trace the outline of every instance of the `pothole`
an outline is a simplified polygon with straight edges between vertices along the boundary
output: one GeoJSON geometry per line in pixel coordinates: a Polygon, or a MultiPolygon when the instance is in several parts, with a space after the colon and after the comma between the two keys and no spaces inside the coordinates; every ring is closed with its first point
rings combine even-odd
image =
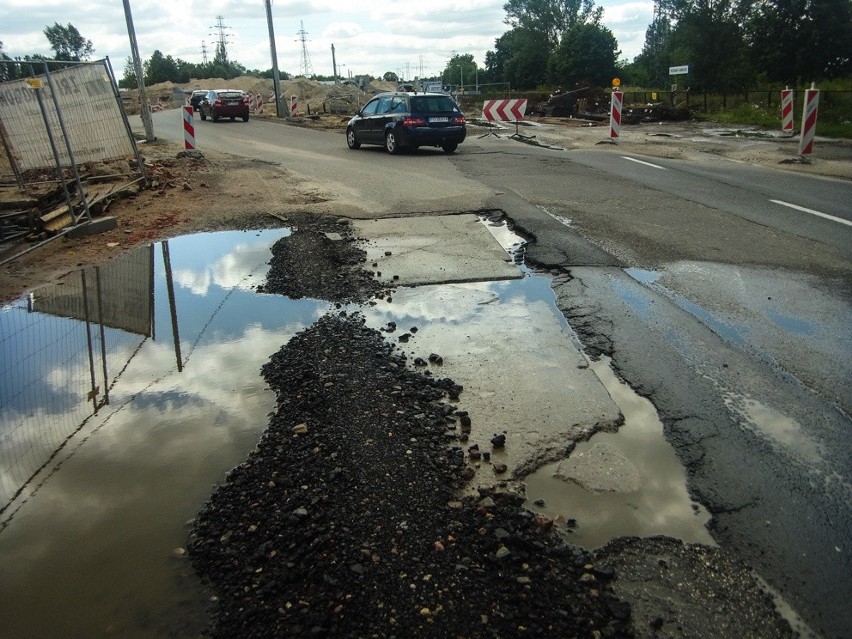
{"type": "Polygon", "coordinates": [[[559,529],[571,543],[590,549],[599,547],[616,537],[665,535],[685,541],[716,545],[705,526],[711,516],[702,506],[691,499],[686,488],[686,473],[674,450],[664,437],[662,424],[653,405],[617,378],[606,359],[589,363],[624,415],[624,423],[616,433],[602,432],[593,435],[589,441],[579,443],[566,460],[544,466],[524,480],[529,508],[555,519],[560,524],[559,529]]]}
{"type": "MultiPolygon", "coordinates": [[[[665,535],[691,542],[715,544],[705,526],[710,514],[687,494],[685,470],[663,435],[663,427],[652,404],[617,379],[606,360],[591,362],[578,351],[576,336],[556,305],[549,275],[538,274],[518,264],[522,279],[397,288],[391,304],[381,301],[365,312],[368,324],[382,330],[394,327],[389,337],[399,339],[406,355],[425,363],[429,354],[441,355],[442,366],[428,365],[429,374],[447,376],[465,387],[458,406],[473,418],[458,444],[465,450],[475,446],[477,454],[469,460],[475,474],[470,486],[499,484],[525,492],[530,508],[554,518],[571,543],[595,549],[615,537],[665,535]],[[491,439],[504,433],[506,446],[492,448],[491,439]],[[609,406],[602,412],[594,406],[609,406]]],[[[502,222],[483,220],[491,234],[517,263],[525,243],[502,222]]]]}

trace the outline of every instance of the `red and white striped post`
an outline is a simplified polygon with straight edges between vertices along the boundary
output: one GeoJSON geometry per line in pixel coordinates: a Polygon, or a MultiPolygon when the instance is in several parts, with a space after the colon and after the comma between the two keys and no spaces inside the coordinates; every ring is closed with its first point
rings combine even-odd
{"type": "Polygon", "coordinates": [[[792,134],[794,130],[794,91],[787,88],[781,91],[781,102],[782,130],[783,132],[792,134]]]}
{"type": "Polygon", "coordinates": [[[616,88],[612,90],[611,106],[610,129],[610,138],[611,142],[616,143],[620,135],[623,100],[623,93],[616,88]]]}
{"type": "Polygon", "coordinates": [[[806,90],[805,93],[799,151],[799,155],[803,157],[812,154],[818,110],[819,92],[813,84],[811,88],[806,90]]]}
{"type": "Polygon", "coordinates": [[[195,150],[195,140],[193,118],[193,106],[185,106],[183,109],[183,123],[184,129],[185,149],[190,150],[195,150]]]}
{"type": "Polygon", "coordinates": [[[264,102],[261,94],[258,92],[256,95],[256,113],[263,114],[264,110],[264,102]]]}
{"type": "Polygon", "coordinates": [[[290,117],[296,117],[297,113],[297,96],[293,95],[291,96],[290,109],[290,117]]]}

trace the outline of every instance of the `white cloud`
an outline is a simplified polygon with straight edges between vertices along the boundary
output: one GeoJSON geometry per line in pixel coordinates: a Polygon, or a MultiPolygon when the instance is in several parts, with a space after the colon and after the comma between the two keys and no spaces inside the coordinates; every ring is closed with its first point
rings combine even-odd
{"type": "MultiPolygon", "coordinates": [[[[507,30],[502,0],[435,0],[427,4],[396,0],[351,0],[342,5],[338,0],[300,0],[272,2],[273,25],[280,70],[293,73],[300,70],[302,48],[299,32],[304,27],[307,48],[315,74],[332,74],[331,47],[333,43],[346,73],[380,75],[388,70],[427,75],[440,73],[453,53],[470,53],[481,66],[494,41],[507,30]]],[[[268,69],[271,65],[265,5],[259,0],[188,0],[178,3],[164,3],[158,0],[131,0],[131,8],[140,54],[146,60],[155,50],[191,62],[202,62],[202,41],[206,46],[209,60],[215,52],[217,16],[223,16],[230,58],[251,69],[268,69]]],[[[130,49],[122,3],[97,0],[79,6],[58,0],[43,0],[36,5],[18,0],[6,0],[1,38],[8,55],[52,54],[42,29],[56,22],[74,25],[84,37],[93,41],[96,57],[108,56],[120,76],[130,49]]],[[[632,59],[641,50],[644,34],[652,15],[653,3],[632,1],[619,3],[606,1],[598,4],[604,7],[604,24],[614,32],[624,56],[632,59]]]]}

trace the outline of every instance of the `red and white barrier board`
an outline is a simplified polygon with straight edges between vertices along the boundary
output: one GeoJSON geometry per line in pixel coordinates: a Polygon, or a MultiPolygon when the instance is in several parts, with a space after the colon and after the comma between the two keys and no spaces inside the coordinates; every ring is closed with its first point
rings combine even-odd
{"type": "Polygon", "coordinates": [[[193,124],[193,106],[185,106],[183,109],[183,121],[184,127],[185,149],[190,150],[195,149],[194,122],[193,124]]]}
{"type": "Polygon", "coordinates": [[[291,96],[290,111],[290,117],[296,117],[297,113],[297,96],[293,95],[291,96]]]}
{"type": "Polygon", "coordinates": [[[617,142],[620,135],[622,110],[623,104],[623,95],[622,91],[612,90],[611,106],[610,129],[610,139],[613,143],[617,142]]]}
{"type": "Polygon", "coordinates": [[[261,114],[263,114],[264,102],[261,94],[258,92],[256,95],[256,113],[261,114]]]}
{"type": "Polygon", "coordinates": [[[485,119],[489,121],[493,121],[514,122],[523,121],[527,104],[527,99],[504,99],[502,100],[489,100],[484,102],[482,112],[485,119]]]}
{"type": "Polygon", "coordinates": [[[794,128],[794,91],[789,89],[781,90],[781,104],[782,126],[782,131],[793,134],[794,128]]]}
{"type": "Polygon", "coordinates": [[[803,156],[812,154],[817,119],[819,96],[819,90],[811,88],[805,91],[804,105],[802,119],[802,124],[800,140],[799,155],[803,156]]]}

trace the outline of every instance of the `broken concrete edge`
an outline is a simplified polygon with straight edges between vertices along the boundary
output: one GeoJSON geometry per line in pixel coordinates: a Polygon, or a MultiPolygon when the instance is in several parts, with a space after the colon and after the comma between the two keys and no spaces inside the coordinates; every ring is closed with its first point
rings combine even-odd
{"type": "Polygon", "coordinates": [[[601,420],[589,426],[576,425],[571,431],[559,433],[548,440],[542,440],[538,443],[534,455],[529,457],[512,470],[511,476],[512,480],[521,480],[548,464],[565,460],[569,457],[579,443],[588,441],[596,434],[600,432],[616,432],[626,422],[623,413],[619,410],[618,416],[611,420],[601,420]]]}
{"type": "Polygon", "coordinates": [[[103,217],[83,223],[69,229],[66,234],[68,238],[77,238],[84,237],[113,230],[118,226],[117,218],[113,216],[103,217]]]}
{"type": "Polygon", "coordinates": [[[374,276],[374,279],[382,285],[391,286],[399,288],[417,288],[422,286],[456,284],[466,284],[486,282],[510,281],[523,279],[524,275],[521,271],[516,275],[497,275],[488,278],[478,277],[448,277],[444,279],[434,280],[400,282],[391,278],[379,277],[374,276]]]}

